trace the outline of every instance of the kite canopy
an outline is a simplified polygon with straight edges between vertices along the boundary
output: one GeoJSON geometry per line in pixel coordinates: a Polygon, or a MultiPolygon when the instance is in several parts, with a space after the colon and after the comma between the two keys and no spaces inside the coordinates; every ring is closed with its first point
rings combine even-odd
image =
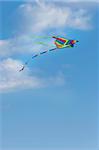
{"type": "Polygon", "coordinates": [[[78,42],[78,40],[70,40],[63,38],[61,38],[53,36],[54,37],[51,37],[56,39],[54,43],[58,49],[59,48],[72,47],[73,47],[76,42],[78,42]]]}

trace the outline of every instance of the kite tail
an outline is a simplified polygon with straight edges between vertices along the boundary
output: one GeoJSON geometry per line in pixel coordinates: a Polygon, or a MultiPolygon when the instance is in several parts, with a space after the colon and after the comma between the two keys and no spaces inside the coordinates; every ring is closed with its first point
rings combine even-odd
{"type": "Polygon", "coordinates": [[[23,66],[19,71],[19,72],[23,71],[30,61],[30,60],[35,58],[39,56],[40,55],[44,54],[50,51],[53,51],[57,49],[57,47],[55,47],[55,48],[41,52],[32,56],[33,57],[29,59],[23,66]]]}
{"type": "Polygon", "coordinates": [[[23,71],[28,64],[30,60],[28,60],[19,71],[19,72],[23,71]]]}

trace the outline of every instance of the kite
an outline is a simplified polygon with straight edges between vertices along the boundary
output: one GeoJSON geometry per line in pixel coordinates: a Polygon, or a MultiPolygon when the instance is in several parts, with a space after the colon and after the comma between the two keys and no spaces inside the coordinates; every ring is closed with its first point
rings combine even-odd
{"type": "MultiPolygon", "coordinates": [[[[31,59],[33,59],[39,56],[40,55],[42,55],[48,52],[53,51],[59,49],[66,48],[70,48],[74,47],[74,45],[78,42],[80,41],[76,40],[72,40],[59,37],[53,36],[51,37],[55,39],[54,43],[56,47],[48,50],[46,50],[42,52],[38,53],[34,55],[33,55],[31,59]]],[[[30,60],[30,58],[24,65],[22,68],[22,69],[19,70],[19,72],[23,71],[24,69],[28,64],[30,60]]],[[[38,44],[40,44],[47,45],[42,42],[38,42],[38,44]]]]}

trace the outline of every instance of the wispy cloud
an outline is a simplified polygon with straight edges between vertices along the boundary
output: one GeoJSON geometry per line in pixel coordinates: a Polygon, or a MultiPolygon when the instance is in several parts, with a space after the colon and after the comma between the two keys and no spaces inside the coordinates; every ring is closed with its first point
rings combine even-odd
{"type": "Polygon", "coordinates": [[[82,8],[76,9],[76,10],[68,6],[67,5],[63,7],[63,6],[56,5],[51,3],[45,3],[38,0],[36,0],[37,4],[37,5],[33,6],[35,5],[29,4],[21,5],[19,10],[21,13],[22,16],[23,14],[24,19],[23,19],[26,24],[25,25],[26,30],[34,33],[36,32],[40,32],[56,28],[65,28],[66,30],[66,27],[83,30],[85,29],[89,29],[91,26],[91,18],[89,13],[84,9],[80,9],[82,8]]]}
{"type": "Polygon", "coordinates": [[[16,36],[13,38],[4,40],[0,40],[0,56],[3,57],[7,57],[16,55],[21,54],[26,54],[24,55],[31,54],[32,54],[36,52],[36,53],[40,51],[41,51],[41,48],[42,50],[44,46],[36,43],[40,40],[38,39],[30,37],[32,36],[24,35],[18,35],[20,36],[16,36]]]}
{"type": "Polygon", "coordinates": [[[8,58],[9,59],[3,60],[5,61],[0,62],[0,91],[3,92],[16,89],[17,88],[37,88],[41,86],[42,86],[42,81],[36,77],[30,76],[29,74],[29,70],[26,69],[25,72],[20,73],[18,70],[19,70],[19,69],[22,65],[23,64],[19,61],[8,58]]]}
{"type": "Polygon", "coordinates": [[[20,67],[22,66],[22,62],[20,62],[20,61],[9,58],[5,60],[4,59],[1,63],[0,61],[0,92],[5,92],[12,91],[18,89],[16,90],[35,88],[33,89],[40,88],[45,88],[43,87],[51,86],[52,83],[54,85],[52,86],[61,85],[65,84],[65,80],[64,75],[60,72],[53,76],[54,77],[49,77],[43,78],[36,76],[38,75],[33,75],[33,74],[31,75],[29,68],[26,68],[23,72],[19,72],[20,67]]]}

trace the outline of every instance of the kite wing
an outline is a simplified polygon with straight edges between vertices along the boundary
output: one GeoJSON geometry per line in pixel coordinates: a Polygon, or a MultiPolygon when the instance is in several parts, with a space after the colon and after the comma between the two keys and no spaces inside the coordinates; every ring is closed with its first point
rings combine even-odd
{"type": "Polygon", "coordinates": [[[54,36],[52,37],[56,39],[54,43],[55,44],[57,48],[61,48],[74,47],[74,44],[79,41],[73,40],[67,40],[69,39],[55,37],[54,36]]]}
{"type": "Polygon", "coordinates": [[[66,44],[67,46],[66,42],[67,44],[68,40],[64,38],[61,38],[55,37],[54,36],[52,37],[56,39],[54,43],[55,44],[57,48],[63,48],[67,47],[66,44]]]}

